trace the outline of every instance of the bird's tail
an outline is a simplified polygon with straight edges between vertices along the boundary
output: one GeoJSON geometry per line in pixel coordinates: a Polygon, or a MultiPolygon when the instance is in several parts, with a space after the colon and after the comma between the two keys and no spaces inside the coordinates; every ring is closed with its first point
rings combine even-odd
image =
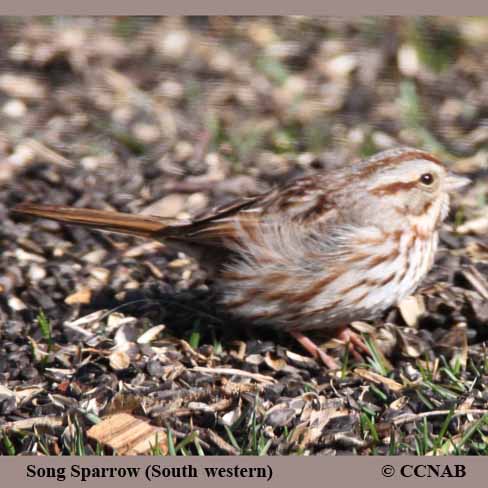
{"type": "Polygon", "coordinates": [[[84,226],[100,230],[149,238],[157,239],[163,236],[165,230],[172,226],[175,222],[174,220],[142,215],[135,215],[117,212],[70,207],[24,203],[15,207],[13,211],[17,213],[27,215],[45,218],[65,223],[84,226]]]}

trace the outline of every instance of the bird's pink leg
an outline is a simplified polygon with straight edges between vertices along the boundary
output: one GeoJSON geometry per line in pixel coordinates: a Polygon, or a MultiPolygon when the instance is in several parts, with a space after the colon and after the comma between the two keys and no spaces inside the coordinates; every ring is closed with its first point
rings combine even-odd
{"type": "Polygon", "coordinates": [[[310,355],[316,359],[320,359],[325,366],[332,370],[339,369],[339,367],[336,362],[331,356],[327,354],[321,349],[310,339],[301,333],[294,331],[289,333],[304,348],[304,349],[308,351],[310,355]]]}
{"type": "Polygon", "coordinates": [[[336,338],[348,345],[350,351],[356,360],[362,360],[360,353],[361,352],[365,353],[369,355],[370,351],[364,342],[360,335],[352,331],[349,327],[345,327],[337,334],[336,338]]]}

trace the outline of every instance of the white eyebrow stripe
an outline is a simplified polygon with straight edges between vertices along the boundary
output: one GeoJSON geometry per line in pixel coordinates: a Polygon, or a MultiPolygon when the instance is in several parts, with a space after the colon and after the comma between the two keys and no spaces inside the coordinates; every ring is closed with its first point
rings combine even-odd
{"type": "Polygon", "coordinates": [[[421,174],[429,172],[433,174],[434,178],[439,174],[440,165],[426,159],[413,159],[401,163],[396,167],[391,167],[385,170],[380,170],[372,182],[368,187],[369,190],[373,190],[387,185],[396,183],[408,185],[416,183],[420,179],[421,174]],[[422,165],[422,172],[419,172],[419,166],[422,165]]]}

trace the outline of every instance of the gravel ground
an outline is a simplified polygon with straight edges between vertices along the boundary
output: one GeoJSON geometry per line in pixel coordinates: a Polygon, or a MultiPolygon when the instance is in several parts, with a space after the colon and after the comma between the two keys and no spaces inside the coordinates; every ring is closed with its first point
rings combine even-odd
{"type": "Polygon", "coordinates": [[[0,20],[0,254],[0,454],[89,454],[113,451],[91,440],[86,431],[113,412],[128,412],[162,429],[169,454],[488,454],[488,210],[488,18],[364,18],[349,22],[338,18],[57,18],[0,20]],[[473,179],[471,187],[454,198],[452,211],[443,231],[436,265],[417,294],[373,323],[352,323],[365,338],[372,355],[359,363],[348,357],[342,346],[320,335],[315,336],[343,365],[339,372],[329,372],[284,335],[232,321],[213,302],[211,289],[198,263],[159,244],[14,216],[8,211],[20,201],[75,205],[184,218],[242,195],[263,191],[289,178],[324,170],[399,144],[432,150],[456,171],[473,179]]]}

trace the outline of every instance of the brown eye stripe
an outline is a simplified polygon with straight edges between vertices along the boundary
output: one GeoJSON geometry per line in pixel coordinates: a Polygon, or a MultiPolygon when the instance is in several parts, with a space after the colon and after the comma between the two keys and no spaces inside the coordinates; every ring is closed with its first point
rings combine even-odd
{"type": "Polygon", "coordinates": [[[389,195],[397,193],[401,191],[406,191],[416,187],[417,185],[417,181],[413,181],[411,182],[397,182],[384,185],[374,188],[371,191],[372,194],[381,196],[384,195],[389,195]]]}

